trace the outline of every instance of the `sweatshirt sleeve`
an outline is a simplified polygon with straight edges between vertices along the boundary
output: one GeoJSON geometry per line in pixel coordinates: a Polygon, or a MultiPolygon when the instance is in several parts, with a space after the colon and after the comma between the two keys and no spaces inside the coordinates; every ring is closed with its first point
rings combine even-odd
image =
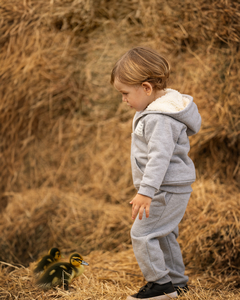
{"type": "Polygon", "coordinates": [[[152,114],[145,118],[144,135],[145,139],[147,143],[148,155],[148,161],[146,165],[138,193],[152,198],[157,190],[159,190],[169,166],[174,150],[176,144],[183,125],[179,122],[168,116],[162,114],[158,114],[154,115],[152,114]]]}

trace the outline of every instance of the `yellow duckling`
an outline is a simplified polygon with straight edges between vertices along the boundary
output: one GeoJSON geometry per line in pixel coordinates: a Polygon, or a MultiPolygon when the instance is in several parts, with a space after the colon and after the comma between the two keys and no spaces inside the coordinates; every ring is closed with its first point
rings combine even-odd
{"type": "Polygon", "coordinates": [[[51,264],[58,261],[61,257],[61,253],[59,249],[54,247],[49,250],[48,255],[43,256],[42,258],[37,264],[33,271],[33,272],[35,275],[35,276],[39,277],[47,268],[51,264]]]}
{"type": "Polygon", "coordinates": [[[64,284],[63,285],[65,290],[68,290],[68,286],[74,278],[75,278],[79,276],[83,273],[84,269],[84,265],[88,265],[89,264],[85,262],[82,257],[79,253],[75,253],[70,256],[70,258],[69,263],[65,262],[58,262],[51,265],[45,272],[37,281],[36,284],[40,287],[44,289],[48,289],[55,286],[64,284]]]}

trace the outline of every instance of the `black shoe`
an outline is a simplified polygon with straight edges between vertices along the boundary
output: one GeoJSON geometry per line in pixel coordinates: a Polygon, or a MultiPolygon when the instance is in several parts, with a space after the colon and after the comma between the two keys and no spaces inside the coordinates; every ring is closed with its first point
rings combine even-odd
{"type": "Polygon", "coordinates": [[[175,290],[176,290],[178,295],[182,295],[187,292],[189,291],[188,285],[183,286],[185,287],[174,286],[175,290]]]}
{"type": "Polygon", "coordinates": [[[139,290],[139,292],[131,296],[128,296],[127,299],[128,300],[142,299],[157,300],[169,300],[172,298],[177,298],[177,293],[172,284],[172,282],[169,282],[165,284],[160,284],[162,285],[153,282],[149,282],[139,290]]]}

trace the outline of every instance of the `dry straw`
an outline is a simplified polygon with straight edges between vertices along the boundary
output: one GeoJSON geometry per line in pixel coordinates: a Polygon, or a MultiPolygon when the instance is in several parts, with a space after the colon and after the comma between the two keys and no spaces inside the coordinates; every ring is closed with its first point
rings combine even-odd
{"type": "MultiPolygon", "coordinates": [[[[99,121],[106,120],[114,116],[118,106],[116,95],[109,84],[109,74],[114,61],[128,48],[135,44],[146,44],[156,48],[168,56],[172,66],[172,86],[191,94],[195,97],[203,116],[202,132],[196,137],[192,153],[197,163],[200,157],[204,157],[204,163],[198,164],[201,173],[211,170],[210,175],[224,179],[226,175],[239,182],[239,162],[238,158],[239,144],[239,89],[237,85],[239,56],[238,50],[239,38],[238,16],[239,12],[239,1],[219,1],[218,3],[181,1],[127,1],[122,5],[107,1],[60,1],[38,2],[14,0],[1,3],[1,38],[0,69],[1,83],[0,91],[1,105],[1,157],[2,191],[18,190],[24,187],[38,187],[44,184],[51,184],[53,174],[58,170],[57,182],[62,175],[63,163],[67,164],[68,170],[75,166],[75,157],[67,161],[74,151],[69,145],[74,134],[72,130],[72,122],[91,121],[92,127],[88,139],[94,139],[96,135],[96,125],[99,121]],[[56,159],[42,150],[51,149],[60,154],[56,159]],[[42,147],[41,157],[37,156],[31,160],[36,148],[42,147]],[[215,162],[214,168],[209,168],[209,159],[215,162]],[[41,165],[45,168],[44,174],[37,171],[41,165]]],[[[78,136],[81,144],[78,154],[84,157],[87,141],[78,136]]]]}
{"type": "Polygon", "coordinates": [[[29,262],[37,259],[39,254],[43,254],[54,245],[58,246],[66,253],[75,250],[85,255],[94,250],[98,249],[118,251],[125,249],[130,243],[129,231],[131,222],[128,217],[130,214],[130,208],[120,205],[107,204],[102,197],[94,198],[86,194],[81,196],[77,194],[67,193],[63,193],[56,189],[42,189],[40,190],[32,190],[24,194],[12,194],[10,203],[3,214],[0,222],[3,233],[1,237],[1,251],[0,260],[28,265],[29,262]]]}
{"type": "Polygon", "coordinates": [[[1,183],[0,257],[2,261],[0,296],[3,300],[20,297],[31,299],[61,298],[66,299],[125,299],[126,295],[136,290],[143,282],[131,249],[129,231],[131,226],[129,201],[135,192],[132,183],[129,157],[132,111],[128,111],[121,103],[120,98],[109,83],[109,75],[114,62],[130,47],[141,44],[153,47],[167,56],[171,64],[171,87],[192,95],[198,105],[203,121],[200,133],[191,139],[192,150],[190,154],[196,164],[198,179],[186,214],[181,224],[180,241],[194,293],[187,294],[183,299],[239,299],[239,294],[223,289],[239,285],[238,273],[239,267],[239,227],[240,137],[239,64],[240,60],[239,51],[240,34],[239,25],[240,1],[221,0],[216,2],[207,0],[193,1],[164,0],[82,1],[61,0],[38,1],[0,0],[0,161],[1,183]],[[33,285],[29,264],[54,244],[61,247],[66,254],[78,250],[89,259],[92,265],[86,273],[74,283],[74,288],[69,294],[60,289],[44,294],[33,285]]]}
{"type": "MultiPolygon", "coordinates": [[[[90,255],[99,249],[103,251],[112,251],[108,254],[117,252],[121,256],[126,249],[131,248],[129,233],[131,225],[131,211],[128,203],[117,204],[107,203],[103,197],[93,198],[86,194],[82,196],[78,194],[61,192],[57,189],[30,190],[24,193],[11,195],[11,201],[3,214],[0,222],[1,238],[1,261],[13,262],[27,266],[29,262],[36,261],[40,254],[45,254],[50,247],[54,245],[59,246],[66,255],[75,250],[85,255],[90,255]]],[[[194,191],[183,220],[180,225],[180,235],[179,240],[181,244],[184,258],[189,274],[195,273],[199,276],[204,273],[211,277],[212,287],[217,288],[222,288],[222,284],[234,286],[239,284],[239,278],[238,274],[239,268],[239,223],[238,219],[239,211],[239,194],[238,189],[210,181],[199,180],[194,185],[194,191]],[[216,278],[222,274],[222,283],[216,278]]],[[[97,263],[105,256],[101,254],[94,259],[93,266],[98,267],[97,263]]],[[[109,263],[107,269],[112,261],[109,257],[109,263]]]]}

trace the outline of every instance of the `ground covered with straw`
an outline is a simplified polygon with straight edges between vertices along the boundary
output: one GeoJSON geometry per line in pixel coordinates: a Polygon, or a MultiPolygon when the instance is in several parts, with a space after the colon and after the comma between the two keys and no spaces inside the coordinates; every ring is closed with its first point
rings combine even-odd
{"type": "Polygon", "coordinates": [[[239,1],[142,0],[125,0],[118,2],[110,0],[83,1],[73,0],[12,0],[6,1],[0,0],[0,169],[1,173],[0,192],[0,299],[124,299],[143,285],[144,281],[133,254],[129,233],[132,222],[129,202],[136,193],[132,184],[130,162],[131,124],[134,113],[121,103],[121,97],[109,83],[111,69],[115,61],[128,49],[137,45],[145,45],[156,49],[168,58],[171,66],[170,87],[193,96],[202,116],[202,126],[200,132],[191,138],[191,155],[196,167],[197,177],[186,213],[180,225],[179,243],[181,244],[190,291],[180,299],[239,299],[240,227],[240,89],[238,85],[240,56],[239,1]],[[73,281],[69,291],[58,288],[45,292],[36,287],[32,274],[34,262],[52,246],[57,246],[63,251],[65,261],[72,252],[79,251],[89,264],[82,276],[73,281]]]}

